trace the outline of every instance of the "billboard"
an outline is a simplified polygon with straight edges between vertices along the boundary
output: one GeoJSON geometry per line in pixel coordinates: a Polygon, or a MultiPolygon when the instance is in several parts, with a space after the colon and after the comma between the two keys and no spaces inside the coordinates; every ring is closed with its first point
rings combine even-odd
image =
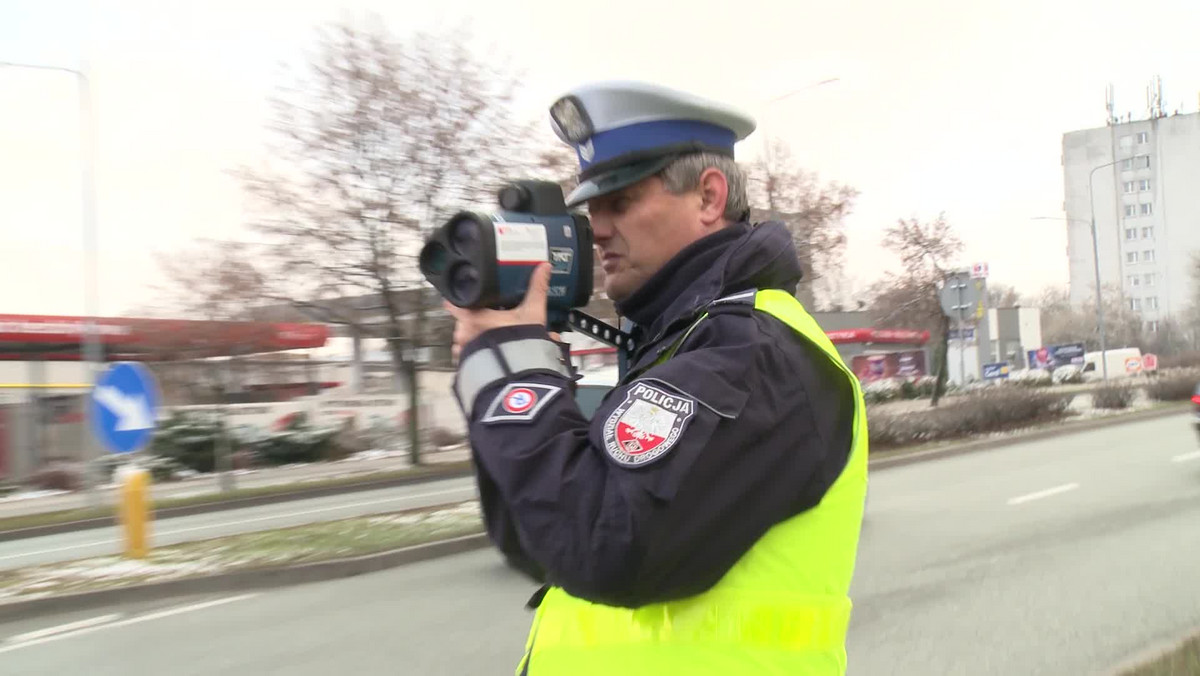
{"type": "Polygon", "coordinates": [[[999,362],[995,363],[984,364],[982,368],[982,375],[983,379],[988,380],[1007,379],[1010,374],[1010,366],[1008,362],[999,362]]]}
{"type": "Polygon", "coordinates": [[[1083,365],[1086,349],[1084,343],[1073,343],[1059,345],[1045,346],[1035,350],[1027,351],[1029,369],[1052,369],[1066,365],[1083,365]]]}
{"type": "Polygon", "coordinates": [[[924,350],[912,350],[881,354],[856,355],[851,359],[851,368],[862,383],[866,383],[889,378],[912,378],[927,375],[927,368],[924,350]]]}

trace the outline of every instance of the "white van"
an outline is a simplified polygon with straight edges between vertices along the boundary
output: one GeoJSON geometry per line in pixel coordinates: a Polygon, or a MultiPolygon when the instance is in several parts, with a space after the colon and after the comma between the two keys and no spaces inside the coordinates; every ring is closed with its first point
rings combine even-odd
{"type": "MultiPolygon", "coordinates": [[[[1104,361],[1107,365],[1109,379],[1138,376],[1142,373],[1142,355],[1139,348],[1123,348],[1109,349],[1104,352],[1104,361]]],[[[1103,369],[1100,351],[1085,353],[1083,372],[1085,380],[1097,380],[1103,378],[1103,369]]]]}

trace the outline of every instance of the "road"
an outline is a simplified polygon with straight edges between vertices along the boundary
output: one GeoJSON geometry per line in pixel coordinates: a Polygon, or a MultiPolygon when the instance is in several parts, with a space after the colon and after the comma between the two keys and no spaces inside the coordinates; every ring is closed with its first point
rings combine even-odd
{"type": "MultiPolygon", "coordinates": [[[[298,525],[473,499],[477,496],[474,478],[468,477],[290,501],[157,520],[152,527],[152,543],[157,546],[247,532],[298,525]]],[[[30,565],[119,553],[121,545],[116,527],[108,527],[0,542],[0,570],[30,565]]]]}
{"type": "MultiPolygon", "coordinates": [[[[856,608],[848,644],[851,674],[1099,674],[1147,646],[1200,625],[1200,528],[1200,448],[1185,416],[1178,416],[875,472],[853,592],[856,608]]],[[[493,551],[481,551],[353,578],[244,595],[211,596],[18,621],[0,626],[0,662],[14,673],[183,674],[509,674],[520,654],[531,615],[521,607],[535,586],[502,566],[493,551]]]]}

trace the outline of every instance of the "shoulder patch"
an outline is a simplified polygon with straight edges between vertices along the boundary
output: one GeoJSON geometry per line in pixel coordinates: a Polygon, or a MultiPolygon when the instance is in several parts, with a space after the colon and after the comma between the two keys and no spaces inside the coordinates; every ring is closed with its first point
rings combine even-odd
{"type": "Polygon", "coordinates": [[[562,391],[562,387],[532,383],[511,383],[501,390],[486,410],[481,422],[486,423],[511,422],[532,422],[546,405],[562,391]]]}
{"type": "Polygon", "coordinates": [[[666,455],[677,443],[696,412],[697,402],[694,398],[676,393],[670,393],[659,387],[635,381],[627,392],[624,400],[608,417],[603,428],[603,439],[606,452],[618,464],[627,467],[637,467],[646,465],[666,455]]]}

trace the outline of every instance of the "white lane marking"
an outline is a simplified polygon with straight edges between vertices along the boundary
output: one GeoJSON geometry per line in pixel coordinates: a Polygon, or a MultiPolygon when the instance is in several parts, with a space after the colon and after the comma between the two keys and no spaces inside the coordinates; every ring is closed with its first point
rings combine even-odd
{"type": "Polygon", "coordinates": [[[55,635],[74,631],[111,622],[121,617],[121,614],[110,614],[54,626],[13,636],[6,639],[3,643],[8,644],[28,642],[55,635]]]}
{"type": "Polygon", "coordinates": [[[1184,462],[1197,459],[1200,459],[1200,451],[1193,452],[1177,455],[1171,458],[1171,462],[1176,463],[1184,462]]]}
{"type": "MultiPolygon", "coordinates": [[[[474,492],[474,487],[467,486],[461,488],[371,500],[287,513],[193,527],[162,531],[151,535],[165,536],[189,532],[222,528],[232,526],[275,520],[374,505],[379,504],[452,494],[467,491],[474,492]]],[[[118,544],[121,540],[115,539],[98,541],[37,551],[0,556],[0,561],[22,558],[106,545],[118,544]]]]}
{"type": "Polygon", "coordinates": [[[183,606],[127,619],[78,629],[67,633],[62,633],[13,644],[0,646],[0,654],[45,643],[83,635],[104,629],[116,628],[163,618],[171,616],[226,604],[258,596],[257,592],[183,606]]]}
{"type": "Polygon", "coordinates": [[[1040,499],[1067,492],[1079,488],[1079,483],[1070,483],[1044,490],[1012,498],[1007,501],[1007,505],[1016,505],[1031,501],[1040,499]]]}

